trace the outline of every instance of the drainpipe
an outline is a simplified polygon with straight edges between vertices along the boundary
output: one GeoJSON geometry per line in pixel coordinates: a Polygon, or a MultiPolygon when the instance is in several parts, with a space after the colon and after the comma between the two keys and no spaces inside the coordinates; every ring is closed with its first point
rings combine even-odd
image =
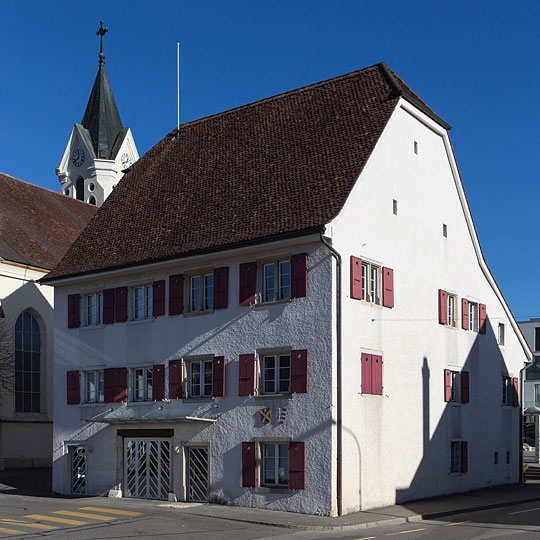
{"type": "Polygon", "coordinates": [[[342,516],[342,335],[341,331],[342,325],[341,292],[341,264],[342,266],[341,256],[328,242],[323,236],[324,230],[320,234],[320,240],[330,251],[336,262],[336,326],[337,342],[336,349],[337,363],[336,367],[337,389],[337,413],[336,417],[337,437],[337,508],[338,516],[342,516]]]}

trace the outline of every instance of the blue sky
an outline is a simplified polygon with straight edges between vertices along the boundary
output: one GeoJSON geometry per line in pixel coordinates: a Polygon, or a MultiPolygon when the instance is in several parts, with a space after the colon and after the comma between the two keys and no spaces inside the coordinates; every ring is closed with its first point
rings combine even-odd
{"type": "Polygon", "coordinates": [[[95,34],[101,18],[109,29],[105,42],[107,70],[124,125],[131,127],[141,155],[176,126],[176,41],[181,42],[181,121],[188,121],[383,61],[396,71],[453,129],[450,135],[486,259],[517,319],[540,316],[540,281],[535,277],[540,258],[536,244],[539,156],[538,114],[540,34],[540,1],[479,0],[354,1],[285,1],[255,0],[201,1],[159,0],[72,1],[0,0],[2,58],[0,171],[54,190],[60,189],[55,173],[74,122],[81,121],[98,65],[99,40],[95,34]]]}

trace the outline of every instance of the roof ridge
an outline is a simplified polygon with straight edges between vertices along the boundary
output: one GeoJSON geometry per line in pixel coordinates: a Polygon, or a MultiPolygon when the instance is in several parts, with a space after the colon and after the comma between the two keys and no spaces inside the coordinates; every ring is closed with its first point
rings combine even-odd
{"type": "MultiPolygon", "coordinates": [[[[287,96],[298,94],[321,86],[325,86],[332,83],[359,75],[361,73],[377,68],[382,65],[385,65],[384,62],[379,62],[370,66],[351,72],[326,79],[297,88],[292,89],[245,104],[200,118],[181,124],[180,129],[191,127],[210,120],[236,112],[240,111],[269,102],[275,101],[283,98],[287,96]]],[[[175,128],[166,135],[164,139],[176,133],[177,129],[175,128]]]]}

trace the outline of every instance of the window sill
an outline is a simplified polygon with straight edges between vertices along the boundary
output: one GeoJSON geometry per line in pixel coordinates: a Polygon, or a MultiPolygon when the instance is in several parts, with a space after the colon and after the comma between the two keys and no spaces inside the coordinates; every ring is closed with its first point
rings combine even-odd
{"type": "Polygon", "coordinates": [[[451,477],[456,477],[464,475],[465,473],[458,471],[451,471],[447,474],[451,477]]]}
{"type": "Polygon", "coordinates": [[[82,402],[78,405],[85,408],[94,407],[103,407],[106,405],[108,405],[108,403],[102,402],[82,402]]]}
{"type": "Polygon", "coordinates": [[[79,329],[82,331],[90,331],[94,330],[103,329],[105,325],[101,324],[97,325],[98,324],[95,325],[89,325],[81,326],[79,329]]]}
{"type": "Polygon", "coordinates": [[[211,402],[215,399],[212,397],[189,397],[185,398],[181,398],[184,403],[198,403],[207,402],[211,402]]]}
{"type": "Polygon", "coordinates": [[[279,487],[277,488],[262,486],[254,488],[253,489],[254,493],[263,494],[286,494],[293,493],[293,491],[286,487],[279,487]]]}
{"type": "MultiPolygon", "coordinates": [[[[256,307],[263,307],[280,304],[285,304],[290,303],[294,300],[296,300],[296,298],[294,299],[288,299],[271,301],[263,302],[258,302],[254,304],[252,304],[256,307]]],[[[274,488],[269,488],[272,489],[274,488]]]]}
{"type": "Polygon", "coordinates": [[[214,312],[213,308],[212,310],[199,311],[195,312],[185,312],[183,313],[184,317],[194,317],[204,315],[208,315],[214,313],[214,312]]]}
{"type": "Polygon", "coordinates": [[[150,318],[140,319],[134,320],[130,320],[126,321],[128,325],[136,325],[149,323],[153,323],[155,320],[154,316],[150,318]]]}
{"type": "Polygon", "coordinates": [[[147,406],[155,404],[161,403],[161,399],[159,402],[156,400],[149,400],[129,401],[128,399],[127,405],[128,407],[135,406],[135,407],[142,406],[147,406]]]}
{"type": "Polygon", "coordinates": [[[257,399],[290,399],[292,398],[292,394],[255,394],[253,397],[257,399]]]}

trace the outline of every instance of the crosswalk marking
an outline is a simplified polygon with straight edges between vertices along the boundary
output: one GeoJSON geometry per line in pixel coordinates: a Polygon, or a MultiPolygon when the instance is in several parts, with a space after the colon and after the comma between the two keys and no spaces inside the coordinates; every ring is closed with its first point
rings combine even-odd
{"type": "Polygon", "coordinates": [[[13,519],[0,519],[0,523],[12,525],[21,526],[42,530],[53,530],[57,528],[57,527],[51,525],[39,524],[31,523],[13,519]]]}
{"type": "Polygon", "coordinates": [[[86,521],[75,520],[58,517],[47,516],[45,515],[32,514],[24,516],[25,517],[32,519],[48,521],[65,524],[72,525],[87,525],[90,523],[86,521]]]}
{"type": "Polygon", "coordinates": [[[118,519],[113,516],[109,516],[96,514],[92,514],[84,512],[67,511],[61,510],[63,511],[55,511],[51,513],[57,514],[76,517],[93,519],[103,521],[110,521],[118,519]]]}
{"type": "Polygon", "coordinates": [[[14,534],[27,534],[23,531],[20,531],[18,530],[0,527],[0,531],[1,533],[14,534]]]}
{"type": "Polygon", "coordinates": [[[86,507],[83,507],[79,510],[97,511],[97,512],[114,514],[128,516],[134,516],[132,517],[143,515],[142,513],[138,512],[129,511],[116,509],[103,508],[97,507],[90,506],[86,507]]]}

